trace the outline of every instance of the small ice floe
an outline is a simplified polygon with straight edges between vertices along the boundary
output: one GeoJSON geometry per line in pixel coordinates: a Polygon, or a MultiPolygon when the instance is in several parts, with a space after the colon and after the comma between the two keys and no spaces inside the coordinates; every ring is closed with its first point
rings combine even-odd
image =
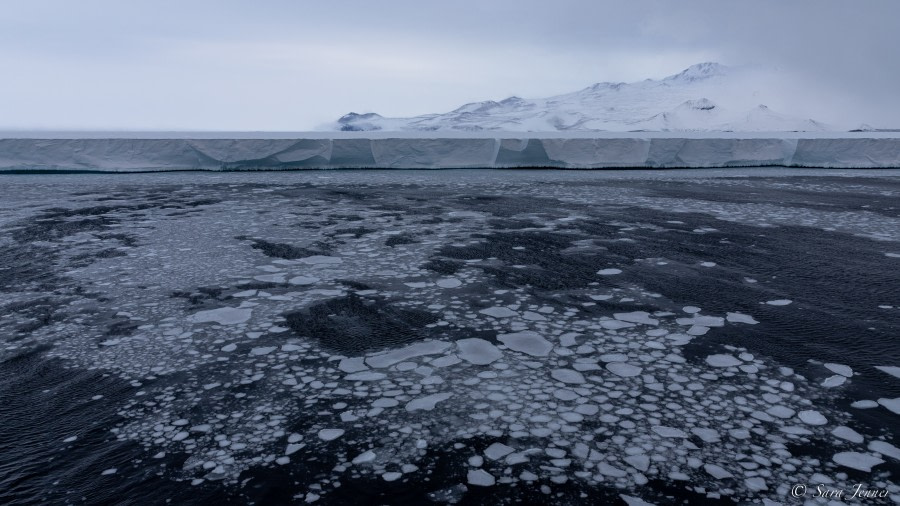
{"type": "Polygon", "coordinates": [[[247,290],[239,292],[232,294],[232,297],[241,298],[246,298],[255,296],[257,294],[257,290],[253,289],[255,290],[247,290]]]}
{"type": "Polygon", "coordinates": [[[621,377],[634,377],[640,375],[643,368],[622,362],[612,362],[607,364],[606,365],[606,369],[610,372],[621,377]]]}
{"type": "Polygon", "coordinates": [[[352,464],[357,465],[364,464],[372,462],[376,459],[376,454],[373,450],[369,450],[362,453],[357,456],[352,460],[352,464]]]}
{"type": "Polygon", "coordinates": [[[697,313],[701,311],[701,307],[691,306],[686,306],[681,309],[686,313],[690,314],[694,314],[697,313]]]}
{"type": "Polygon", "coordinates": [[[273,283],[280,284],[285,282],[285,274],[281,273],[273,274],[254,276],[254,280],[266,283],[273,283]]]}
{"type": "Polygon", "coordinates": [[[351,358],[344,358],[339,362],[338,369],[346,373],[353,373],[366,370],[369,367],[364,364],[365,358],[363,357],[353,357],[351,358]]]}
{"type": "Polygon", "coordinates": [[[804,410],[797,414],[798,418],[803,422],[809,425],[823,425],[827,424],[827,418],[817,411],[813,410],[804,410]]]}
{"type": "Polygon", "coordinates": [[[867,454],[856,452],[841,452],[833,455],[833,461],[840,465],[865,472],[871,472],[872,468],[885,462],[884,460],[869,454],[867,454]]]}
{"type": "Polygon", "coordinates": [[[869,443],[868,448],[869,450],[891,458],[900,461],[900,449],[893,445],[884,441],[878,440],[874,440],[869,443]]]}
{"type": "Polygon", "coordinates": [[[602,269],[598,271],[597,272],[598,275],[605,276],[617,275],[622,273],[622,270],[615,268],[605,268],[607,269],[602,269]]]}
{"type": "Polygon", "coordinates": [[[835,374],[827,378],[822,382],[822,386],[826,388],[832,388],[837,387],[842,385],[847,381],[847,377],[840,375],[835,374]]]}
{"type": "Polygon", "coordinates": [[[677,428],[665,426],[653,426],[652,429],[654,432],[660,436],[670,438],[687,438],[689,435],[682,430],[677,428]]]}
{"type": "Polygon", "coordinates": [[[430,285],[430,283],[426,282],[406,282],[403,284],[411,288],[424,288],[430,285]]]}
{"type": "Polygon", "coordinates": [[[900,379],[900,367],[892,366],[876,366],[875,369],[900,379]]]}
{"type": "Polygon", "coordinates": [[[223,325],[231,325],[243,323],[249,320],[253,310],[249,308],[243,308],[223,307],[223,308],[201,311],[194,314],[188,317],[188,321],[195,323],[201,323],[214,322],[223,325]]]}
{"type": "Polygon", "coordinates": [[[115,474],[117,473],[117,468],[110,468],[101,472],[102,477],[103,476],[115,474]]]}
{"type": "Polygon", "coordinates": [[[731,323],[741,323],[754,325],[760,323],[749,315],[744,314],[737,312],[728,312],[726,316],[726,320],[731,323]]]}
{"type": "Polygon", "coordinates": [[[629,506],[656,506],[652,503],[650,503],[640,498],[628,495],[620,494],[620,498],[629,506]]]}
{"type": "Polygon", "coordinates": [[[72,436],[70,437],[66,438],[62,441],[65,443],[68,443],[73,442],[77,440],[77,436],[72,436]]]}
{"type": "Polygon", "coordinates": [[[837,426],[831,433],[836,437],[855,443],[859,444],[863,442],[864,440],[863,436],[851,428],[846,426],[837,426]]]}
{"type": "Polygon", "coordinates": [[[326,441],[331,441],[336,439],[342,436],[346,432],[342,429],[326,428],[327,429],[322,429],[318,432],[318,436],[321,440],[326,441]]]}
{"type": "Polygon", "coordinates": [[[469,338],[456,341],[456,344],[459,349],[458,357],[463,360],[476,365],[486,365],[502,358],[503,354],[498,348],[491,343],[483,339],[477,338],[469,338]]]}
{"type": "Polygon", "coordinates": [[[713,464],[705,464],[704,469],[708,474],[715,478],[720,480],[734,477],[733,474],[729,472],[720,466],[713,464]]]}
{"type": "Polygon", "coordinates": [[[511,350],[524,353],[533,356],[547,356],[553,348],[551,343],[535,332],[531,331],[524,331],[520,332],[505,334],[499,334],[496,338],[511,350]]]}
{"type": "Polygon", "coordinates": [[[382,479],[383,479],[388,482],[390,482],[395,481],[403,476],[403,474],[399,472],[386,472],[382,474],[382,479]]]}
{"type": "Polygon", "coordinates": [[[703,262],[701,262],[700,265],[704,267],[715,267],[717,264],[715,262],[705,261],[703,262]]]}
{"type": "Polygon", "coordinates": [[[741,365],[742,361],[735,357],[731,355],[723,354],[715,354],[707,357],[706,360],[707,364],[714,367],[733,367],[741,365]]]}
{"type": "Polygon", "coordinates": [[[481,469],[469,470],[467,476],[467,482],[471,485],[487,487],[485,486],[493,486],[496,482],[495,477],[481,469]]]}
{"type": "Polygon", "coordinates": [[[252,356],[259,356],[266,355],[276,350],[278,348],[274,346],[267,346],[263,347],[255,347],[250,350],[249,354],[252,356]]]}
{"type": "Polygon", "coordinates": [[[448,349],[451,345],[450,343],[432,340],[416,343],[399,349],[393,350],[368,357],[365,362],[368,366],[376,368],[385,368],[416,357],[442,353],[448,349]]]}
{"type": "Polygon", "coordinates": [[[878,407],[879,404],[875,401],[871,400],[861,400],[852,402],[851,407],[858,409],[870,409],[878,407]]]}
{"type": "Polygon", "coordinates": [[[287,282],[292,285],[303,286],[310,285],[320,282],[320,278],[309,276],[304,276],[300,275],[292,278],[287,282]]]}
{"type": "Polygon", "coordinates": [[[831,363],[825,363],[824,367],[834,373],[848,378],[853,376],[852,368],[848,366],[843,364],[831,363]]]}
{"type": "Polygon", "coordinates": [[[349,374],[343,378],[347,381],[378,381],[384,379],[386,376],[386,374],[378,372],[372,371],[367,370],[349,374]]]}
{"type": "Polygon", "coordinates": [[[778,299],[774,300],[766,301],[765,304],[775,306],[785,306],[791,304],[793,301],[789,299],[778,299]]]}
{"type": "Polygon", "coordinates": [[[896,398],[879,398],[877,402],[882,406],[896,414],[900,414],[900,397],[896,398]]]}
{"type": "Polygon", "coordinates": [[[893,258],[900,258],[900,253],[888,252],[884,254],[886,255],[885,256],[893,258]]]}
{"type": "Polygon", "coordinates": [[[498,306],[485,309],[479,311],[479,313],[496,318],[506,318],[516,316],[518,315],[518,313],[506,307],[502,306],[498,306]]]}
{"type": "Polygon", "coordinates": [[[492,443],[486,450],[485,448],[484,454],[488,459],[496,461],[514,452],[515,449],[504,444],[500,443],[492,443]]]}
{"type": "Polygon", "coordinates": [[[523,319],[531,321],[547,321],[546,317],[539,313],[531,311],[525,311],[523,314],[523,319]]]}
{"type": "Polygon", "coordinates": [[[446,400],[453,396],[453,394],[444,392],[446,393],[437,393],[414,399],[408,402],[405,407],[406,411],[411,412],[420,410],[429,411],[433,410],[437,404],[446,400]]]}
{"type": "Polygon", "coordinates": [[[342,263],[342,259],[339,257],[316,255],[312,256],[298,259],[299,262],[309,265],[319,265],[338,264],[342,263]]]}
{"type": "Polygon", "coordinates": [[[462,283],[459,279],[455,278],[442,278],[444,279],[439,279],[436,283],[437,286],[443,288],[454,288],[458,287],[462,285],[462,283]]]}
{"type": "Polygon", "coordinates": [[[650,313],[643,311],[633,311],[635,312],[623,313],[614,313],[613,317],[617,320],[628,322],[655,326],[659,324],[659,320],[650,317],[650,313]]]}
{"type": "Polygon", "coordinates": [[[237,349],[237,345],[233,343],[225,345],[221,349],[221,351],[226,352],[231,352],[236,350],[237,349]]]}
{"type": "Polygon", "coordinates": [[[558,381],[569,384],[582,384],[586,383],[584,376],[580,373],[574,370],[568,369],[553,369],[550,374],[552,378],[558,381]]]}

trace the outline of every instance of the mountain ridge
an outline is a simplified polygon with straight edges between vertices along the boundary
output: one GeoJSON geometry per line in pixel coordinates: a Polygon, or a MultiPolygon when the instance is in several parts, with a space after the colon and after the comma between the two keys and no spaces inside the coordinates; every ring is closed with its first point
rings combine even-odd
{"type": "Polygon", "coordinates": [[[741,72],[717,62],[703,62],[691,66],[678,73],[657,80],[651,79],[629,83],[621,82],[597,82],[577,91],[545,98],[527,99],[512,95],[499,101],[489,100],[464,104],[448,112],[427,114],[406,118],[390,118],[373,112],[360,114],[352,112],[341,117],[328,129],[346,131],[483,131],[784,131],[824,131],[832,129],[820,121],[781,114],[761,104],[749,108],[733,105],[733,90],[740,86],[741,72]]]}

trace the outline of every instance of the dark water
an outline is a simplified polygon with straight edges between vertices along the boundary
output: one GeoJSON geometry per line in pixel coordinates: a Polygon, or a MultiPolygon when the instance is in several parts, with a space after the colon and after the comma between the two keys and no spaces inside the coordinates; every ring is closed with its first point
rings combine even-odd
{"type": "Polygon", "coordinates": [[[290,173],[6,176],[0,179],[0,503],[277,504],[315,500],[316,504],[530,503],[607,504],[631,495],[653,502],[724,503],[765,499],[794,503],[787,487],[829,476],[836,488],[858,483],[898,496],[898,457],[872,453],[871,440],[899,446],[900,416],[881,406],[865,410],[850,406],[854,401],[900,398],[900,379],[874,368],[900,365],[900,174],[896,172],[745,170],[738,172],[387,171],[290,173]],[[645,311],[673,334],[688,305],[709,316],[750,315],[759,323],[717,325],[679,345],[649,339],[641,326],[616,331],[595,326],[617,313],[645,311]],[[457,340],[478,338],[499,346],[499,334],[533,330],[564,350],[537,357],[501,347],[503,358],[489,366],[431,363],[430,358],[453,356],[457,340]],[[614,375],[599,365],[598,379],[568,384],[580,398],[552,397],[561,385],[547,382],[548,371],[607,353],[621,353],[648,372],[688,377],[654,384],[649,378],[614,375]],[[340,357],[362,357],[427,342],[446,343],[440,351],[408,356],[377,370],[388,378],[352,380],[340,357]],[[798,411],[812,408],[829,419],[826,425],[804,424],[792,416],[765,423],[746,417],[751,439],[727,438],[730,422],[771,401],[798,411]],[[689,430],[698,423],[719,432],[722,444],[691,437],[679,446],[649,429],[660,424],[689,430]],[[468,462],[495,442],[525,453],[528,463],[468,462]],[[856,452],[882,459],[869,473],[832,462],[837,452],[856,452]],[[601,413],[546,423],[533,415],[568,413],[565,404],[599,404],[601,413]],[[746,370],[710,368],[707,355],[750,353],[746,370]],[[643,443],[657,459],[641,473],[621,461],[643,443]],[[412,411],[403,404],[429,393],[454,394],[433,410],[412,411]],[[244,321],[203,321],[204,311],[243,307],[244,321]],[[822,363],[849,365],[853,376],[835,388],[822,385],[834,373],[822,363]],[[751,469],[738,467],[753,451],[781,461],[751,469]],[[468,473],[482,467],[499,481],[490,487],[470,483],[468,473]],[[830,435],[838,426],[852,427],[865,441],[857,444],[830,435]],[[694,380],[705,388],[689,396],[669,387],[694,380]],[[500,305],[516,307],[506,320],[480,312],[500,305]],[[607,459],[577,456],[576,443],[586,443],[607,459]],[[713,478],[703,463],[714,463],[736,476],[713,478]],[[373,463],[349,463],[368,448],[379,456],[373,463]],[[279,464],[293,433],[303,445],[279,464]],[[393,397],[401,402],[372,411],[372,399],[393,397]],[[344,429],[335,441],[316,437],[321,429],[344,429]],[[562,344],[561,333],[575,330],[577,345],[562,344]],[[763,478],[767,488],[756,491],[746,479],[763,478]],[[793,436],[782,427],[803,427],[811,433],[793,436]],[[601,470],[601,460],[628,473],[601,470]],[[715,404],[700,408],[704,397],[720,398],[715,404]],[[604,410],[618,421],[597,421],[604,410]],[[337,417],[341,412],[357,414],[357,421],[337,417]],[[448,278],[462,284],[441,289],[448,278]]]}

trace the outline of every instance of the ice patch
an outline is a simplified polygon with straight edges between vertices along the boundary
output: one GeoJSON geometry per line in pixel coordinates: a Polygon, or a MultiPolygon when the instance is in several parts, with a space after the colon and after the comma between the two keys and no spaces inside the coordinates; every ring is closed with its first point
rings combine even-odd
{"type": "Polygon", "coordinates": [[[486,457],[491,460],[498,460],[515,451],[515,449],[504,444],[500,443],[492,443],[484,452],[486,457]]]}
{"type": "Polygon", "coordinates": [[[597,272],[598,275],[605,276],[617,275],[622,273],[622,270],[615,268],[605,268],[607,269],[602,269],[598,271],[597,272]]]}
{"type": "Polygon", "coordinates": [[[877,402],[884,407],[892,412],[896,414],[900,414],[900,397],[896,398],[879,398],[877,402]]]}
{"type": "Polygon", "coordinates": [[[792,300],[788,299],[776,299],[778,300],[774,300],[766,301],[765,304],[766,304],[774,306],[784,306],[788,305],[792,303],[792,300]]]}
{"type": "Polygon", "coordinates": [[[682,430],[677,428],[665,426],[653,426],[652,429],[654,432],[660,436],[670,438],[687,438],[689,435],[682,430]]]}

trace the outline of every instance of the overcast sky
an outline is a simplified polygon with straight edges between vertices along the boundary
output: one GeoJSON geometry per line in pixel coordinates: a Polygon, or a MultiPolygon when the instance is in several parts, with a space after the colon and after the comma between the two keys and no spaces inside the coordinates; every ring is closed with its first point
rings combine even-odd
{"type": "Polygon", "coordinates": [[[822,120],[850,115],[878,126],[900,126],[900,1],[896,0],[678,0],[455,0],[451,1],[399,0],[244,0],[0,0],[0,128],[267,130],[312,130],[350,111],[399,116],[448,111],[466,102],[512,96],[541,97],[573,91],[600,81],[630,81],[667,76],[702,61],[774,69],[785,83],[785,102],[797,99],[801,111],[822,120]]]}

